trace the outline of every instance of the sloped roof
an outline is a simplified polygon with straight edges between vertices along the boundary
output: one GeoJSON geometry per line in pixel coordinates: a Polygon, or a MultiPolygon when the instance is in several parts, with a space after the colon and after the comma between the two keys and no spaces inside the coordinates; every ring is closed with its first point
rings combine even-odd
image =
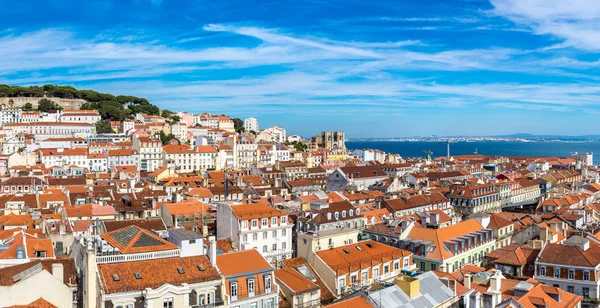
{"type": "Polygon", "coordinates": [[[178,249],[178,246],[165,240],[146,230],[134,225],[131,226],[127,227],[110,232],[101,235],[102,239],[106,240],[113,247],[118,248],[120,252],[124,254],[157,251],[178,249]]]}

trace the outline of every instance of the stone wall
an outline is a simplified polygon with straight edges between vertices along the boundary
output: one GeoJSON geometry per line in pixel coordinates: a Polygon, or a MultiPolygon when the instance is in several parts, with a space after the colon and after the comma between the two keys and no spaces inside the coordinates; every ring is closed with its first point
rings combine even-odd
{"type": "MultiPolygon", "coordinates": [[[[15,107],[23,107],[27,103],[31,103],[34,108],[37,108],[39,100],[43,99],[39,97],[0,97],[0,105],[9,105],[9,100],[13,99],[12,100],[15,107]]],[[[64,109],[75,110],[79,110],[82,104],[86,102],[85,100],[81,99],[68,99],[47,97],[51,100],[60,105],[64,109]]]]}

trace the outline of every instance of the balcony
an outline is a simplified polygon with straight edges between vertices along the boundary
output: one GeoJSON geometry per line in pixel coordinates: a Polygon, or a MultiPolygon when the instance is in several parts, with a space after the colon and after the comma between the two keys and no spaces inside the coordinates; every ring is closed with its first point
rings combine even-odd
{"type": "Polygon", "coordinates": [[[96,264],[102,264],[115,263],[137,261],[165,258],[177,257],[181,254],[179,250],[169,250],[167,251],[162,251],[145,253],[125,254],[105,254],[99,253],[96,259],[96,264]]]}

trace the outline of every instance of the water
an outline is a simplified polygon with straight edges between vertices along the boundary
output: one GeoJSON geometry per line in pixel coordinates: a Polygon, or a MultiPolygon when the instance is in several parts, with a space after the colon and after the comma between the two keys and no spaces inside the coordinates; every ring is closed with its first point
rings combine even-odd
{"type": "MultiPolygon", "coordinates": [[[[589,152],[597,153],[599,155],[594,155],[594,165],[600,164],[600,142],[458,142],[450,144],[450,155],[462,155],[473,154],[477,149],[477,153],[485,155],[514,156],[546,156],[569,157],[572,152],[584,153],[589,152]]],[[[398,154],[404,157],[426,157],[424,152],[429,150],[433,152],[433,157],[446,156],[447,148],[447,143],[429,142],[403,142],[381,141],[346,141],[346,147],[351,150],[358,149],[377,149],[385,152],[398,154]]]]}

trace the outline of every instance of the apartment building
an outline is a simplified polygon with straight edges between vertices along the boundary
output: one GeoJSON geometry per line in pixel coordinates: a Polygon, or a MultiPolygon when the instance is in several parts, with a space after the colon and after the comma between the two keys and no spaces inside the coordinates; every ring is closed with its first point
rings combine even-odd
{"type": "Polygon", "coordinates": [[[381,204],[382,208],[385,208],[396,217],[411,215],[420,212],[430,211],[439,209],[448,215],[454,215],[453,208],[449,200],[440,193],[432,193],[430,194],[407,196],[402,196],[396,199],[392,199],[382,200],[381,204]]]}
{"type": "Polygon", "coordinates": [[[412,258],[412,253],[408,251],[370,240],[365,241],[316,252],[316,256],[312,261],[312,265],[319,274],[322,280],[337,297],[343,296],[351,289],[355,289],[370,285],[377,281],[392,281],[400,275],[402,270],[412,270],[415,268],[412,258]]]}
{"type": "Polygon", "coordinates": [[[169,168],[174,168],[175,171],[179,173],[186,173],[206,171],[215,169],[217,150],[211,146],[199,146],[185,145],[171,144],[169,145],[163,146],[163,166],[169,168]]]}
{"type": "Polygon", "coordinates": [[[95,135],[96,133],[95,125],[87,123],[77,122],[33,122],[29,123],[9,123],[4,126],[6,129],[10,129],[18,133],[26,133],[34,135],[36,140],[44,140],[50,138],[74,137],[87,138],[95,135]]]}
{"type": "Polygon", "coordinates": [[[219,204],[217,208],[217,223],[219,227],[217,231],[217,238],[221,239],[230,238],[233,243],[242,250],[255,249],[267,260],[274,263],[280,260],[291,258],[293,253],[292,240],[292,232],[293,224],[288,222],[288,213],[274,208],[264,204],[257,203],[253,204],[241,204],[235,205],[219,204]]]}
{"type": "Polygon", "coordinates": [[[61,167],[76,166],[82,168],[89,168],[88,153],[87,148],[60,148],[56,149],[43,149],[39,150],[39,155],[41,163],[45,165],[47,168],[54,167],[61,167]]]}
{"type": "Polygon", "coordinates": [[[163,156],[162,152],[163,150],[161,141],[157,138],[145,137],[133,138],[133,148],[139,152],[140,161],[139,170],[145,172],[152,172],[158,170],[162,165],[163,161],[162,156],[163,156]]]}
{"type": "Polygon", "coordinates": [[[501,212],[501,205],[499,193],[495,190],[493,186],[489,184],[480,184],[476,185],[451,185],[450,192],[447,196],[455,210],[458,214],[468,215],[481,212],[501,212]]]}
{"type": "Polygon", "coordinates": [[[274,269],[257,250],[251,249],[227,253],[216,257],[216,264],[218,268],[223,276],[225,283],[225,302],[228,307],[251,308],[274,308],[278,306],[279,296],[279,287],[275,282],[274,269]]]}
{"type": "Polygon", "coordinates": [[[364,228],[365,224],[364,216],[361,213],[360,209],[355,207],[348,201],[343,201],[330,203],[320,200],[310,203],[310,209],[303,211],[297,220],[297,233],[311,232],[314,233],[326,230],[341,228],[350,228],[359,229],[364,228]]]}
{"type": "Polygon", "coordinates": [[[594,240],[587,239],[578,235],[574,235],[567,239],[561,244],[548,243],[541,251],[535,263],[535,274],[533,278],[542,283],[560,288],[565,291],[583,296],[585,298],[600,299],[600,280],[598,275],[600,268],[600,245],[594,240]]]}
{"type": "Polygon", "coordinates": [[[97,110],[63,110],[57,119],[61,122],[70,122],[85,123],[94,124],[102,119],[100,115],[97,110]]]}
{"type": "Polygon", "coordinates": [[[140,156],[138,150],[126,149],[119,149],[117,150],[109,150],[107,153],[107,161],[109,170],[113,168],[113,166],[123,166],[121,165],[135,166],[139,171],[140,165],[140,156]]]}

